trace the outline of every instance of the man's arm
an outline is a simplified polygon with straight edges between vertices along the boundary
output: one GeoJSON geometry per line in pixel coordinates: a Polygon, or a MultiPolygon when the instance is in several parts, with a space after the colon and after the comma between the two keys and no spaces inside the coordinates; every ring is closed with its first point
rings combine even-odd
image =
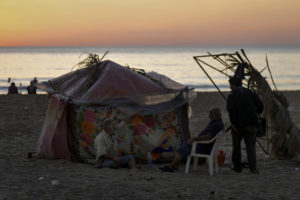
{"type": "Polygon", "coordinates": [[[228,96],[226,107],[227,107],[227,110],[229,114],[230,122],[233,124],[231,125],[235,125],[237,123],[237,119],[235,105],[235,101],[234,97],[232,93],[231,92],[228,96]]]}
{"type": "Polygon", "coordinates": [[[118,156],[113,156],[106,154],[102,156],[103,158],[115,161],[116,163],[120,163],[120,157],[118,156]]]}
{"type": "Polygon", "coordinates": [[[254,92],[254,101],[256,108],[256,112],[257,114],[261,114],[263,111],[264,107],[263,103],[257,94],[254,92]]]}
{"type": "Polygon", "coordinates": [[[190,139],[189,138],[188,144],[190,144],[190,145],[195,141],[202,141],[209,140],[213,138],[210,133],[207,133],[207,134],[199,136],[193,137],[190,139]]]}

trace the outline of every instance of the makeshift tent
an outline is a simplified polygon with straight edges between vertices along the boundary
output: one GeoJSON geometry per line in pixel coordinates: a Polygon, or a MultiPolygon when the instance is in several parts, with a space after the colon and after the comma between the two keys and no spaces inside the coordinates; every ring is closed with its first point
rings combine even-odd
{"type": "Polygon", "coordinates": [[[91,55],[86,59],[94,62],[84,62],[86,66],[53,79],[46,82],[37,83],[38,88],[45,91],[49,94],[49,104],[42,130],[37,146],[37,153],[40,158],[61,158],[74,161],[81,161],[95,158],[94,139],[101,131],[104,120],[109,119],[120,122],[130,118],[129,122],[123,123],[123,127],[117,131],[116,135],[118,138],[118,152],[120,155],[134,153],[139,159],[145,159],[148,152],[151,152],[154,161],[166,161],[172,158],[179,144],[180,140],[187,140],[190,136],[188,118],[188,102],[195,98],[195,93],[184,86],[172,80],[165,76],[154,72],[146,73],[142,70],[138,70],[123,66],[111,61],[100,61],[96,55],[91,55]]]}

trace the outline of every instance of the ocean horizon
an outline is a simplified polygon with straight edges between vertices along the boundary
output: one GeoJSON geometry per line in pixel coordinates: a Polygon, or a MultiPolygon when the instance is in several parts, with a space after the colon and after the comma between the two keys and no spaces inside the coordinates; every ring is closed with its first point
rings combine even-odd
{"type": "MultiPolygon", "coordinates": [[[[121,65],[136,68],[143,69],[147,72],[154,71],[167,76],[172,79],[198,91],[215,91],[217,90],[193,58],[194,56],[207,55],[207,51],[213,54],[224,53],[234,53],[240,49],[244,49],[253,66],[260,71],[266,67],[266,55],[268,58],[269,64],[276,86],[280,90],[300,90],[300,46],[282,46],[278,47],[274,46],[264,47],[219,47],[213,46],[209,47],[189,46],[151,46],[146,47],[142,46],[134,47],[117,47],[112,47],[0,47],[0,94],[6,94],[9,85],[8,78],[18,86],[23,94],[27,93],[26,88],[34,77],[37,77],[38,81],[46,81],[74,70],[74,66],[84,59],[91,53],[98,54],[101,59],[106,51],[110,51],[104,58],[104,60],[111,60],[121,65]]],[[[210,69],[206,69],[221,90],[229,90],[227,77],[210,69]]],[[[272,89],[274,89],[268,71],[264,70],[262,74],[268,81],[272,89]]]]}

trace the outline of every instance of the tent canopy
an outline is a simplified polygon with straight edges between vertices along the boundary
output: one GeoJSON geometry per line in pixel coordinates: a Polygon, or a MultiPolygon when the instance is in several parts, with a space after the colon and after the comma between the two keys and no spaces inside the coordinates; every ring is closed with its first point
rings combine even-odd
{"type": "Polygon", "coordinates": [[[146,73],[142,70],[133,69],[122,66],[114,62],[107,60],[108,61],[97,62],[92,65],[73,71],[48,81],[39,83],[38,82],[37,87],[49,93],[50,99],[41,135],[37,145],[37,150],[39,157],[48,158],[62,158],[75,161],[81,161],[85,158],[93,158],[94,154],[94,140],[101,130],[102,124],[106,119],[119,120],[125,119],[131,116],[136,116],[119,131],[120,141],[118,154],[133,152],[139,158],[144,158],[148,152],[152,152],[158,160],[173,157],[180,140],[186,140],[190,137],[187,110],[187,103],[196,97],[196,93],[184,86],[163,75],[154,72],[146,73]]]}
{"type": "Polygon", "coordinates": [[[58,94],[77,104],[84,105],[112,105],[118,107],[127,107],[134,111],[142,109],[151,113],[163,109],[168,112],[170,106],[173,107],[178,107],[191,100],[196,97],[195,92],[191,92],[188,88],[173,80],[163,75],[153,72],[146,73],[142,75],[129,68],[124,67],[110,60],[106,60],[95,65],[76,70],[63,75],[48,81],[36,84],[38,88],[46,91],[51,94],[58,94]]]}

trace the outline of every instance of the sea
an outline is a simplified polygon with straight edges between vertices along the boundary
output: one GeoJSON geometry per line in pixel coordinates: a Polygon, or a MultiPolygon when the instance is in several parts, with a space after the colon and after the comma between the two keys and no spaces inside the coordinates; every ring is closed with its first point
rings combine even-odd
{"type": "MultiPolygon", "coordinates": [[[[170,78],[197,91],[217,91],[214,85],[205,72],[207,72],[216,85],[222,90],[229,90],[228,83],[228,77],[211,68],[212,67],[202,65],[203,70],[198,64],[193,57],[211,54],[231,53],[240,52],[241,48],[245,50],[247,56],[254,67],[260,71],[270,84],[271,88],[281,90],[300,90],[300,46],[273,47],[211,47],[195,46],[155,47],[0,47],[0,94],[6,94],[9,84],[14,81],[21,94],[27,94],[26,88],[35,76],[39,82],[47,81],[76,69],[78,63],[83,60],[91,53],[99,55],[100,58],[108,51],[103,60],[111,60],[124,66],[128,66],[134,68],[143,69],[147,72],[154,71],[170,78]],[[275,83],[275,87],[271,80],[270,71],[275,83]],[[266,59],[268,62],[270,73],[266,68],[267,64],[266,59]]],[[[214,67],[219,68],[225,68],[222,64],[211,58],[206,58],[205,62],[214,67]]],[[[37,93],[43,93],[41,90],[37,93]]],[[[228,74],[231,72],[224,71],[228,74]]]]}

